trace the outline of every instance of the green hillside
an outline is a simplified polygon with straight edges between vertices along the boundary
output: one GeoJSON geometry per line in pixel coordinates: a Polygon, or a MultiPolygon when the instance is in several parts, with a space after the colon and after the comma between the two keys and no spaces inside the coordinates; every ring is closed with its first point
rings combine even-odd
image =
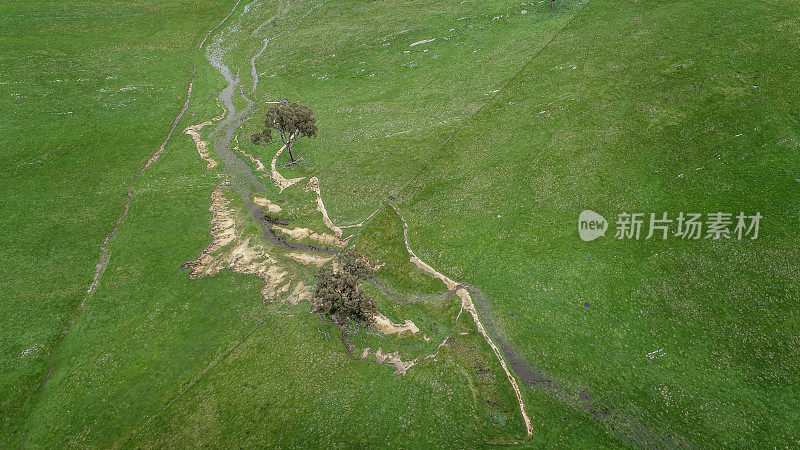
{"type": "Polygon", "coordinates": [[[557,0],[553,2],[280,0],[119,2],[67,1],[0,4],[0,117],[3,161],[9,168],[2,187],[0,297],[0,446],[5,447],[526,447],[792,447],[800,444],[798,373],[800,270],[798,142],[800,7],[793,2],[625,2],[614,0],[557,0]],[[364,255],[376,271],[361,284],[386,322],[338,326],[311,308],[318,267],[339,267],[336,255],[349,249],[364,255]],[[740,214],[762,216],[758,236],[686,239],[674,234],[646,238],[651,213],[677,220],[679,213],[718,213],[740,214]],[[299,140],[291,150],[302,162],[293,166],[279,145],[257,146],[250,142],[270,104],[285,99],[309,105],[317,116],[318,137],[299,140]],[[585,243],[578,234],[578,217],[583,210],[594,210],[613,224],[605,236],[585,243]],[[613,228],[622,213],[643,213],[641,238],[617,239],[613,228]]]}

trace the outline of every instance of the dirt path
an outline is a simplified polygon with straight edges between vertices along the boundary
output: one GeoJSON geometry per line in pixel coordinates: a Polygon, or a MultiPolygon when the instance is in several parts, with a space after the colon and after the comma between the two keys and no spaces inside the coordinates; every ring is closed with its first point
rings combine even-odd
{"type": "Polygon", "coordinates": [[[457,283],[436,270],[416,256],[409,243],[408,232],[409,227],[404,217],[393,203],[389,203],[400,217],[404,226],[404,238],[407,250],[410,255],[410,261],[418,267],[435,278],[440,279],[451,291],[455,291],[461,300],[462,308],[471,314],[478,330],[483,336],[494,352],[501,366],[505,372],[517,398],[522,416],[526,426],[528,436],[533,436],[533,428],[532,423],[525,409],[524,400],[516,379],[507,366],[505,359],[500,349],[493,341],[484,327],[479,317],[477,310],[469,293],[463,284],[457,283]]]}
{"type": "MultiPolygon", "coordinates": [[[[192,93],[194,78],[193,73],[187,92],[187,98],[182,108],[174,119],[170,130],[164,141],[139,171],[132,176],[127,189],[126,201],[122,214],[115,222],[110,232],[106,234],[103,242],[100,246],[100,254],[98,262],[95,267],[95,272],[91,283],[87,289],[86,295],[80,305],[80,310],[73,315],[68,326],[63,333],[60,340],[55,343],[49,357],[47,373],[41,387],[40,393],[43,392],[55,368],[53,354],[69,333],[86,308],[86,303],[98,286],[110,260],[110,246],[119,229],[127,217],[130,207],[133,194],[133,188],[140,175],[159,159],[179,122],[188,108],[192,93]]],[[[20,443],[20,447],[24,446],[26,433],[20,443]]]]}

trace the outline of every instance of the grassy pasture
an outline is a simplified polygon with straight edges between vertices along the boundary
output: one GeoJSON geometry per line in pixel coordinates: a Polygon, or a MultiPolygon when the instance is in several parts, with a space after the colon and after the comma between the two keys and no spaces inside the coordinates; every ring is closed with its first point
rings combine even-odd
{"type": "Polygon", "coordinates": [[[0,248],[0,330],[0,447],[19,445],[27,416],[38,400],[50,359],[90,285],[100,253],[99,246],[125,208],[127,185],[165,138],[183,103],[197,56],[196,48],[203,35],[219,20],[227,5],[212,1],[128,2],[69,1],[65,2],[27,1],[4,1],[0,6],[0,82],[0,157],[6,170],[0,188],[0,229],[5,237],[0,248]]]}
{"type": "MultiPolygon", "coordinates": [[[[476,111],[538,51],[579,9],[581,2],[563,1],[557,9],[548,9],[546,3],[512,3],[500,1],[340,2],[330,0],[300,20],[304,13],[320,3],[309,3],[307,7],[283,17],[266,37],[281,36],[270,43],[255,64],[260,77],[256,100],[270,101],[285,98],[299,101],[314,106],[321,130],[317,138],[303,142],[297,149],[298,155],[310,162],[321,183],[333,220],[342,223],[358,222],[375,210],[388,194],[395,192],[426,163],[455,127],[476,111]],[[284,35],[280,23],[292,23],[291,32],[284,35]],[[436,40],[423,44],[411,45],[428,39],[436,40]]],[[[249,136],[258,124],[256,119],[245,124],[243,136],[249,136]]],[[[250,86],[249,74],[242,70],[242,85],[250,86]]],[[[273,154],[263,151],[268,160],[273,154]]]]}
{"type": "MultiPolygon", "coordinates": [[[[16,445],[23,437],[29,446],[70,445],[121,445],[127,442],[156,443],[182,436],[189,422],[170,421],[176,407],[191,411],[202,404],[198,392],[217,375],[227,377],[233,389],[253,375],[275,392],[285,392],[270,372],[230,371],[230,358],[264,344],[259,325],[266,318],[258,296],[259,280],[224,272],[210,279],[190,280],[177,267],[196,256],[208,242],[208,197],[221,172],[207,172],[187,136],[175,135],[162,158],[136,181],[129,214],[112,244],[111,261],[86,310],[58,348],[43,355],[38,367],[30,369],[24,408],[8,411],[8,445],[16,445]],[[44,363],[52,352],[54,369],[43,392],[36,392],[45,372],[44,363]]],[[[477,439],[509,442],[520,438],[521,427],[511,394],[487,348],[474,336],[455,339],[460,357],[445,360],[447,370],[437,363],[413,368],[424,381],[409,383],[394,400],[425,399],[423,406],[409,405],[410,442],[473,442],[477,439]],[[457,423],[476,423],[473,434],[466,434],[457,423]],[[432,435],[449,413],[449,425],[432,435]],[[482,376],[480,383],[469,378],[480,368],[482,376]],[[436,374],[446,372],[449,382],[441,383],[436,374]],[[472,396],[473,389],[491,401],[472,396]],[[462,369],[467,375],[453,374],[462,369]]],[[[221,78],[191,48],[205,34],[199,24],[193,34],[166,25],[172,17],[157,22],[175,35],[149,34],[150,39],[178,46],[184,57],[156,55],[154,61],[179,65],[181,70],[157,69],[132,59],[119,73],[175,74],[173,102],[166,106],[158,80],[146,81],[166,118],[160,121],[167,128],[182,102],[192,66],[196,67],[195,89],[190,107],[176,130],[218,114],[213,97],[222,87],[221,78]]],[[[360,398],[363,383],[347,381],[370,376],[389,392],[408,378],[391,377],[391,369],[360,362],[345,368],[346,379],[331,373],[327,390],[315,387],[317,353],[311,352],[305,362],[275,356],[250,362],[283,371],[294,366],[298,395],[322,398],[333,418],[343,405],[325,400],[345,391],[360,398]]],[[[134,121],[116,115],[108,119],[117,129],[132,128],[122,136],[102,132],[104,121],[94,121],[88,129],[62,127],[75,134],[74,145],[82,149],[89,136],[119,139],[131,144],[143,132],[149,135],[138,158],[109,144],[100,146],[114,168],[99,171],[110,177],[117,176],[121,202],[132,172],[137,171],[164,137],[150,136],[151,110],[157,106],[141,104],[134,121]],[[123,164],[115,159],[120,153],[130,158],[131,171],[122,175],[123,164]]],[[[213,52],[225,46],[224,58],[240,73],[246,87],[247,65],[255,38],[235,31],[262,21],[274,12],[263,5],[247,16],[238,11],[218,33],[233,37],[220,47],[211,40],[206,44],[213,52]]],[[[351,429],[368,430],[363,439],[372,439],[388,429],[404,430],[385,412],[387,401],[366,402],[351,429]],[[388,422],[371,429],[377,416],[388,422]]],[[[304,429],[275,438],[277,431],[305,416],[294,402],[284,418],[260,434],[262,438],[284,439],[286,443],[306,442],[330,431],[326,422],[312,422],[304,429]]],[[[61,310],[62,320],[48,331],[54,336],[62,332],[87,284],[76,283],[74,299],[61,310]]],[[[99,170],[94,158],[76,152],[73,173],[80,177],[99,170]]],[[[299,3],[286,10],[290,18],[276,23],[277,33],[299,29],[294,13],[314,5],[299,3]]],[[[296,328],[299,336],[319,334],[320,323],[303,316],[296,328]]],[[[253,413],[252,404],[245,400],[239,405],[229,404],[228,417],[253,413]]],[[[90,280],[97,254],[96,243],[88,246],[85,278],[90,280]]],[[[222,433],[220,438],[196,436],[207,443],[232,443],[244,435],[222,433]]],[[[333,341],[323,350],[340,359],[345,356],[340,343],[333,341]]],[[[318,28],[325,14],[304,16],[308,29],[318,28]]],[[[220,402],[233,394],[226,386],[211,386],[220,402]]],[[[235,424],[206,417],[205,426],[231,428],[235,424]]],[[[142,88],[126,79],[116,92],[128,93],[142,88]]],[[[17,320],[33,332],[49,332],[26,318],[17,320]]],[[[135,9],[125,12],[151,25],[149,16],[135,9]]],[[[100,18],[91,15],[92,5],[86,5],[85,15],[95,28],[100,18]]],[[[86,70],[86,61],[69,54],[77,70],[86,70]]],[[[97,220],[101,216],[84,208],[85,220],[97,220]]],[[[108,50],[91,46],[96,57],[107,56],[108,50]]],[[[131,29],[120,27],[142,40],[138,24],[131,29]]],[[[109,224],[121,211],[108,207],[109,224]]],[[[221,6],[214,11],[216,21],[228,11],[221,6]]],[[[72,92],[62,100],[76,103],[80,98],[72,92]]],[[[330,442],[346,442],[344,435],[331,435],[330,442]]],[[[141,96],[127,98],[126,105],[142,101],[141,96]]],[[[129,44],[136,39],[126,34],[119,39],[129,44]]],[[[51,305],[40,305],[45,312],[56,314],[51,305]]],[[[42,107],[30,104],[30,116],[42,107]]],[[[308,214],[300,213],[292,219],[306,220],[308,214]]],[[[9,366],[20,372],[20,365],[11,360],[9,366]]],[[[63,250],[73,256],[74,244],[63,250]]],[[[470,324],[462,318],[462,325],[468,333],[470,324]]],[[[17,382],[10,374],[3,382],[17,382]]],[[[374,31],[375,36],[387,34],[381,29],[374,31]]],[[[51,181],[66,185],[61,177],[51,181]]],[[[215,20],[203,24],[209,30],[215,20]]],[[[89,202],[76,197],[78,205],[89,202]]],[[[85,114],[98,114],[93,107],[85,114]]],[[[96,225],[104,234],[109,229],[96,225]]],[[[296,315],[308,306],[288,314],[296,315]]]]}
{"type": "MultiPolygon", "coordinates": [[[[500,446],[523,440],[524,428],[506,378],[466,314],[454,325],[457,305],[438,284],[409,264],[398,217],[382,203],[391,194],[411,224],[411,240],[418,255],[452,278],[466,281],[485,298],[497,335],[561,387],[557,393],[529,385],[524,394],[535,428],[534,447],[596,447],[668,443],[698,446],[797,445],[797,307],[797,186],[797,81],[798,7],[790,3],[561,1],[551,10],[545,2],[459,1],[243,1],[200,51],[195,47],[236,2],[4,2],[0,48],[3,161],[12,168],[3,185],[0,225],[9,238],[1,249],[0,294],[3,298],[0,373],[0,446],[76,446],[283,445],[500,446]],[[334,327],[309,314],[309,305],[261,304],[262,279],[226,272],[193,281],[180,268],[209,243],[209,193],[226,177],[224,164],[209,172],[182,128],[217,116],[216,96],[226,84],[204,57],[206,50],[229,66],[247,96],[259,103],[289,97],[317,110],[321,135],[294,148],[308,162],[285,176],[319,176],[327,208],[337,223],[356,223],[381,208],[363,229],[352,229],[356,249],[386,264],[370,290],[387,316],[398,322],[411,317],[435,342],[455,328],[436,360],[422,360],[404,376],[391,376],[393,368],[349,359],[334,327]],[[760,211],[765,217],[758,241],[579,241],[575,218],[586,207],[610,217],[619,211],[760,211]],[[90,284],[102,240],[122,211],[129,181],[163,140],[183,101],[194,68],[193,101],[161,159],[136,180],[128,216],[111,245],[111,260],[97,290],[66,339],[61,338],[90,284]],[[264,46],[255,66],[259,88],[253,93],[252,58],[264,46]],[[54,371],[41,391],[51,355],[54,371]],[[649,360],[645,355],[661,347],[664,354],[649,360]]],[[[304,182],[279,194],[273,185],[258,195],[286,202],[281,216],[295,225],[324,229],[304,182]]],[[[367,346],[423,355],[435,346],[417,337],[386,337],[361,329],[351,337],[358,351],[367,346]]],[[[276,148],[256,148],[247,139],[260,122],[255,114],[239,132],[240,147],[268,164],[276,148]]],[[[213,125],[200,133],[210,142],[213,125]]]]}

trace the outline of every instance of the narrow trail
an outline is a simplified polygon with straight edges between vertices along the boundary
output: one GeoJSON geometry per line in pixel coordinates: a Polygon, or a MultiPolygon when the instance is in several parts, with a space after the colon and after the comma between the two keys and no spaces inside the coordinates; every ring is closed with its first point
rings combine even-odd
{"type": "MultiPolygon", "coordinates": [[[[87,294],[82,301],[80,305],[80,311],[71,318],[70,323],[64,332],[62,339],[66,338],[83,311],[85,311],[86,305],[86,301],[98,286],[101,278],[104,273],[110,258],[109,255],[109,245],[127,216],[130,206],[132,194],[132,188],[127,188],[127,199],[123,213],[117,220],[114,227],[106,236],[100,247],[101,253],[92,282],[87,290],[87,294]]],[[[51,352],[49,360],[47,373],[39,393],[43,392],[45,387],[51,376],[54,369],[53,356],[51,352]]]]}
{"type": "MultiPolygon", "coordinates": [[[[186,100],[182,108],[174,119],[171,127],[164,141],[139,171],[132,176],[128,184],[125,206],[121,215],[114,223],[113,228],[106,235],[100,247],[100,254],[92,280],[80,305],[80,309],[73,315],[68,326],[54,345],[49,355],[48,369],[40,390],[40,394],[43,392],[54,370],[54,354],[60,345],[66,338],[85,310],[87,301],[97,288],[110,260],[110,246],[119,229],[127,217],[129,212],[135,183],[148,168],[159,159],[179,122],[188,108],[191,98],[195,74],[193,73],[188,87],[186,100]]],[[[20,449],[24,446],[27,431],[20,442],[20,449]]]]}
{"type": "MultiPolygon", "coordinates": [[[[174,120],[171,128],[166,138],[162,144],[133,178],[129,183],[127,190],[127,194],[126,201],[122,215],[117,219],[111,231],[107,233],[103,242],[100,246],[101,253],[96,268],[93,280],[87,290],[87,295],[81,303],[81,313],[85,308],[85,304],[88,298],[97,288],[108,264],[110,259],[110,245],[120,227],[124,222],[129,212],[132,197],[134,192],[133,188],[139,176],[155,162],[159,159],[162,153],[173,133],[178,123],[182,118],[188,107],[191,97],[194,79],[193,75],[188,88],[186,101],[182,108],[174,120]]],[[[72,320],[65,333],[66,334],[71,330],[80,313],[78,313],[72,320]]]]}
{"type": "Polygon", "coordinates": [[[393,203],[389,203],[395,211],[400,217],[404,225],[404,237],[406,248],[410,255],[410,261],[425,272],[442,281],[451,291],[455,291],[461,300],[462,308],[471,314],[477,328],[491,347],[497,358],[515,392],[523,419],[525,423],[528,437],[533,435],[533,428],[532,423],[526,411],[523,397],[515,377],[511,372],[500,349],[493,341],[484,327],[481,321],[473,301],[469,293],[463,284],[457,283],[436,270],[416,256],[409,243],[408,232],[409,227],[404,217],[393,203]]]}
{"type": "Polygon", "coordinates": [[[208,32],[198,46],[198,49],[202,49],[202,48],[206,41],[211,35],[215,31],[227,21],[231,16],[238,6],[241,0],[237,0],[236,4],[234,6],[231,10],[229,14],[216,26],[208,32]]]}

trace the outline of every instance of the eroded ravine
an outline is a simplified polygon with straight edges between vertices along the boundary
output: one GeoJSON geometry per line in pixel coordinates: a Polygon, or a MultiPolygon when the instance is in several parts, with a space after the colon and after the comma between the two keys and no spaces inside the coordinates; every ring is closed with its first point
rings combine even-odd
{"type": "MultiPolygon", "coordinates": [[[[266,187],[254,173],[250,167],[231,150],[231,144],[235,134],[252,109],[253,103],[243,92],[239,77],[240,71],[234,76],[232,71],[224,61],[225,54],[222,39],[217,38],[209,47],[205,55],[209,63],[219,71],[228,84],[219,97],[228,113],[211,134],[215,148],[223,163],[228,184],[241,195],[246,208],[252,217],[262,228],[266,240],[275,242],[275,231],[272,227],[277,224],[265,213],[263,205],[256,205],[251,199],[253,194],[264,191],[266,187]],[[243,109],[238,111],[233,100],[236,91],[248,105],[243,109]]],[[[528,436],[533,435],[533,427],[526,410],[523,398],[515,377],[508,367],[501,351],[493,341],[482,324],[476,308],[469,293],[464,287],[435,270],[416,256],[410,246],[408,240],[408,225],[400,213],[395,209],[403,220],[405,241],[412,262],[428,274],[444,282],[446,286],[460,298],[462,311],[467,310],[472,317],[478,330],[492,349],[505,373],[515,393],[528,436]]],[[[317,194],[317,210],[322,214],[325,225],[334,232],[335,237],[342,237],[342,227],[336,226],[330,218],[323,202],[318,180],[313,176],[306,187],[317,194]]],[[[379,349],[374,353],[378,363],[392,362],[400,373],[404,373],[419,360],[402,361],[398,354],[388,354],[379,349]]],[[[276,166],[277,159],[283,149],[279,149],[271,162],[270,173],[272,179],[279,187],[281,191],[303,180],[303,178],[287,179],[278,172],[276,166]]],[[[389,332],[397,326],[403,331],[411,331],[417,328],[412,323],[394,324],[387,320],[383,322],[380,318],[375,322],[384,325],[379,327],[389,332]]],[[[255,61],[263,52],[269,40],[265,40],[262,48],[249,60],[251,72],[255,72],[252,93],[256,91],[259,79],[255,70],[255,61]]],[[[374,212],[365,220],[350,227],[359,227],[376,214],[374,212]]],[[[366,348],[361,358],[365,360],[371,350],[366,348]]],[[[322,2],[314,7],[312,11],[326,3],[322,2]]],[[[445,342],[437,347],[436,355],[445,342]]],[[[286,224],[280,224],[282,233],[286,224]]],[[[246,155],[253,161],[252,155],[246,155]]],[[[279,244],[286,245],[288,241],[279,244]]]]}
{"type": "MultiPolygon", "coordinates": [[[[335,234],[329,238],[323,233],[314,234],[321,245],[300,243],[282,236],[297,238],[302,230],[286,228],[290,224],[284,219],[268,214],[270,201],[263,199],[257,204],[250,198],[255,194],[265,191],[266,187],[252,169],[231,150],[231,145],[239,128],[247,118],[254,103],[244,94],[238,73],[235,77],[231,69],[224,61],[225,53],[221,39],[215,39],[206,51],[206,57],[211,65],[219,71],[229,84],[220,92],[219,99],[228,113],[208,121],[186,129],[194,140],[199,154],[207,163],[207,170],[213,169],[216,165],[206,151],[206,144],[196,132],[210,122],[223,117],[211,134],[215,149],[220,157],[226,180],[224,184],[234,189],[241,197],[250,216],[261,227],[264,241],[295,251],[287,255],[297,263],[319,265],[329,262],[330,258],[320,258],[316,253],[335,255],[340,251],[339,243],[347,243],[341,239],[343,231],[331,221],[323,202],[318,179],[312,176],[304,190],[315,192],[318,211],[322,214],[323,222],[335,234]],[[237,91],[247,104],[243,110],[237,110],[233,97],[237,91]]],[[[193,276],[216,273],[220,268],[228,268],[241,273],[254,273],[267,281],[263,292],[265,300],[287,292],[275,289],[269,275],[264,270],[264,266],[274,266],[274,261],[264,264],[267,257],[261,248],[254,252],[248,248],[250,242],[244,242],[220,255],[211,255],[217,250],[212,239],[211,253],[208,247],[197,260],[188,262],[186,267],[192,270],[193,276]],[[241,264],[244,257],[248,264],[241,264]]],[[[380,349],[361,356],[374,355],[376,363],[394,366],[397,374],[404,374],[419,360],[403,361],[398,352],[387,353],[380,349]]],[[[396,324],[381,314],[375,316],[376,326],[385,334],[415,333],[420,332],[412,320],[407,320],[402,324],[396,324]]],[[[305,178],[286,179],[277,171],[276,160],[285,148],[281,147],[271,161],[269,177],[282,191],[305,178]]],[[[232,150],[237,150],[264,172],[265,167],[259,159],[238,149],[238,145],[232,150]]],[[[300,297],[291,292],[290,304],[306,298],[307,294],[300,297]]],[[[314,10],[322,6],[323,2],[314,6],[301,17],[301,21],[314,10]]],[[[252,66],[263,51],[259,51],[249,62],[252,66]]],[[[253,94],[258,86],[258,78],[253,78],[253,94]]],[[[212,199],[212,213],[215,204],[212,199]]],[[[355,226],[362,225],[366,220],[355,226]]],[[[267,22],[276,19],[272,17],[267,22]]]]}

